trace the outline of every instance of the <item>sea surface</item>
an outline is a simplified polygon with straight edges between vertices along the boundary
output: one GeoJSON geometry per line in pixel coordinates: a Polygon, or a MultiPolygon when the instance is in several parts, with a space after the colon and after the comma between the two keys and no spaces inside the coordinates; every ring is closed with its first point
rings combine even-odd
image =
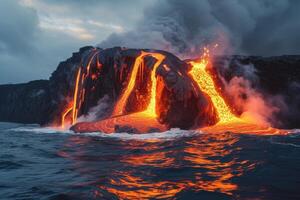
{"type": "Polygon", "coordinates": [[[76,134],[69,131],[59,131],[52,128],[42,128],[36,125],[27,125],[8,123],[0,123],[0,199],[11,200],[35,199],[42,200],[71,199],[69,200],[84,199],[194,199],[214,200],[223,199],[270,200],[274,199],[279,200],[300,199],[300,131],[293,130],[291,134],[286,136],[261,136],[226,133],[220,134],[213,134],[175,129],[162,133],[156,133],[136,135],[121,133],[108,135],[100,133],[76,134]]]}

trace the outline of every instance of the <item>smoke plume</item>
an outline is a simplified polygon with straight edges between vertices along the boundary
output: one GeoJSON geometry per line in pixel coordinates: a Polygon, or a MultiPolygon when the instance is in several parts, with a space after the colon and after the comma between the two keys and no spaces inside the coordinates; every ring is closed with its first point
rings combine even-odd
{"type": "Polygon", "coordinates": [[[182,57],[199,55],[199,50],[205,45],[213,43],[218,43],[222,48],[217,53],[228,54],[233,53],[257,55],[300,54],[299,46],[300,40],[297,34],[300,30],[299,12],[300,6],[300,1],[292,0],[229,0],[216,1],[214,0],[190,0],[186,1],[176,0],[167,0],[165,1],[158,1],[151,7],[145,9],[143,19],[137,26],[135,30],[123,33],[113,34],[100,44],[101,47],[122,46],[134,48],[145,48],[164,49],[182,57]]]}

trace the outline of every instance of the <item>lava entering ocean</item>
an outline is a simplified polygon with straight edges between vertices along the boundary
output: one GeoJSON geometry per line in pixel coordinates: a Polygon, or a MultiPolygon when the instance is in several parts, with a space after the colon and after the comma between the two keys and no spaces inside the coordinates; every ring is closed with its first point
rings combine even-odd
{"type": "Polygon", "coordinates": [[[117,67],[118,63],[114,65],[115,74],[119,81],[119,86],[126,85],[119,89],[119,94],[113,93],[117,98],[110,115],[92,122],[85,122],[75,123],[79,114],[83,114],[81,107],[86,101],[88,93],[95,92],[97,86],[105,74],[106,64],[99,59],[101,51],[97,49],[93,49],[90,55],[86,66],[80,66],[78,69],[74,86],[73,100],[69,104],[61,116],[61,126],[64,127],[68,122],[75,126],[71,128],[78,132],[88,132],[99,131],[107,133],[127,131],[137,133],[144,132],[163,131],[177,126],[191,129],[195,129],[208,132],[222,132],[229,131],[239,133],[254,133],[258,134],[265,133],[272,134],[285,133],[285,131],[276,129],[269,126],[247,120],[235,115],[218,90],[219,88],[211,73],[207,68],[211,63],[209,54],[209,50],[205,48],[204,53],[199,60],[194,60],[181,63],[180,67],[174,67],[174,61],[167,56],[164,52],[141,51],[134,59],[133,65],[128,62],[117,67]],[[127,110],[129,104],[134,105],[132,109],[127,110]],[[150,58],[155,60],[154,62],[144,61],[150,58]],[[139,99],[143,99],[147,103],[142,103],[139,99]],[[93,85],[89,82],[99,81],[93,85]],[[184,123],[190,123],[186,127],[184,123]],[[207,120],[198,118],[207,118],[207,120]],[[202,115],[198,114],[202,111],[202,115]],[[200,119],[201,123],[197,123],[200,119]],[[194,126],[198,124],[198,128],[194,126]]]}

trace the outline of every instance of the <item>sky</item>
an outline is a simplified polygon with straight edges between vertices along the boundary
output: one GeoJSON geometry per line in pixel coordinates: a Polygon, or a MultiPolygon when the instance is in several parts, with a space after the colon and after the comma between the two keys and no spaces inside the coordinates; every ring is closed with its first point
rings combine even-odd
{"type": "Polygon", "coordinates": [[[222,47],[219,53],[230,54],[261,55],[266,56],[288,54],[300,54],[300,39],[299,35],[300,29],[300,1],[295,0],[177,0],[0,0],[0,84],[25,82],[36,79],[47,79],[56,68],[59,62],[65,60],[81,47],[88,45],[96,45],[103,48],[107,48],[115,46],[124,46],[132,48],[151,48],[168,50],[181,58],[199,54],[199,49],[208,44],[217,43],[222,47]]]}

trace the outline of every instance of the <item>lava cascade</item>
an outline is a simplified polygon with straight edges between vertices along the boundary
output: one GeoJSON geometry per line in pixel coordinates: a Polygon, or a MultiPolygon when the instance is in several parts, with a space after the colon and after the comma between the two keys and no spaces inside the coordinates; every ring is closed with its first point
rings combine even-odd
{"type": "Polygon", "coordinates": [[[208,72],[207,67],[210,63],[209,49],[204,48],[204,53],[200,60],[201,61],[190,61],[189,63],[193,66],[190,72],[193,78],[197,83],[200,89],[208,95],[211,99],[215,108],[216,108],[219,120],[216,125],[202,128],[200,130],[213,133],[221,133],[227,131],[238,133],[268,134],[286,134],[287,131],[274,128],[268,125],[257,122],[250,121],[246,119],[235,116],[232,112],[230,106],[226,103],[224,99],[219,93],[216,86],[214,81],[212,75],[208,72]]]}
{"type": "MultiPolygon", "coordinates": [[[[74,89],[73,99],[70,103],[71,107],[70,105],[62,114],[61,119],[61,127],[64,128],[67,122],[66,118],[67,118],[70,112],[72,111],[71,122],[72,126],[73,125],[77,122],[78,112],[82,103],[83,103],[85,94],[85,89],[83,88],[83,84],[86,78],[89,76],[90,72],[90,67],[91,63],[95,57],[98,52],[96,49],[93,49],[93,51],[92,55],[88,61],[88,63],[86,67],[86,71],[87,72],[83,73],[82,66],[79,67],[77,72],[74,89]]],[[[98,61],[97,59],[97,63],[98,65],[98,61]]]]}
{"type": "Polygon", "coordinates": [[[151,84],[150,97],[150,101],[144,113],[150,116],[156,116],[155,108],[156,102],[156,88],[157,84],[156,77],[156,70],[158,66],[162,63],[165,57],[161,54],[157,53],[151,53],[142,51],[142,52],[136,59],[130,76],[128,84],[117,103],[114,109],[113,116],[117,115],[121,115],[124,114],[123,108],[124,109],[125,108],[128,98],[132,91],[136,83],[136,79],[138,78],[138,71],[139,67],[143,67],[145,66],[141,63],[145,62],[143,60],[145,56],[151,56],[155,58],[157,60],[153,67],[151,74],[151,84]]]}
{"type": "Polygon", "coordinates": [[[216,110],[219,118],[219,123],[223,123],[240,120],[231,112],[231,111],[230,107],[229,107],[221,96],[216,89],[216,87],[213,79],[209,72],[207,72],[206,67],[208,66],[209,62],[209,50],[205,48],[204,51],[205,51],[202,58],[199,62],[193,61],[188,62],[193,66],[191,71],[190,72],[193,78],[197,83],[200,88],[200,90],[207,94],[211,99],[216,110]]]}

